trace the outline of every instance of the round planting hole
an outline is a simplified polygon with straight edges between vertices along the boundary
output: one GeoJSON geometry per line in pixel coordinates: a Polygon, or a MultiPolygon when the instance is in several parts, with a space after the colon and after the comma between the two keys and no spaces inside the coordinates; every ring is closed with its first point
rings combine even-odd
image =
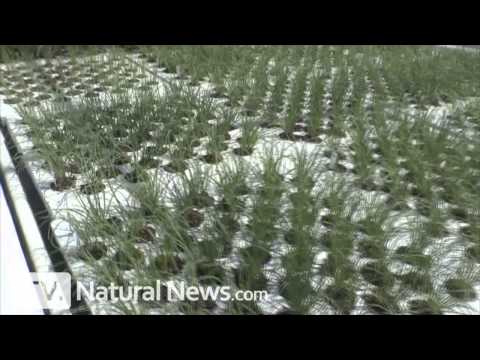
{"type": "Polygon", "coordinates": [[[204,208],[209,207],[214,205],[215,201],[207,192],[203,191],[201,192],[193,195],[191,201],[193,206],[197,208],[204,208]]]}
{"type": "Polygon", "coordinates": [[[147,157],[161,156],[166,154],[168,150],[168,148],[161,146],[157,146],[149,145],[151,146],[147,146],[144,151],[144,156],[147,157]]]}
{"type": "Polygon", "coordinates": [[[476,299],[477,295],[473,287],[470,283],[463,279],[456,278],[452,278],[445,282],[445,287],[449,295],[458,300],[467,301],[471,301],[476,299]]]}
{"type": "Polygon", "coordinates": [[[466,249],[466,256],[473,261],[480,264],[480,245],[475,245],[466,249]]]}
{"type": "Polygon", "coordinates": [[[358,244],[358,249],[361,255],[366,258],[373,259],[382,259],[385,255],[385,249],[384,244],[380,242],[372,239],[367,239],[360,241],[358,244]]]}
{"type": "Polygon", "coordinates": [[[143,253],[139,250],[134,247],[130,247],[127,249],[120,250],[114,255],[113,260],[114,264],[121,270],[127,271],[133,269],[137,264],[141,263],[144,259],[143,253]]]}
{"type": "Polygon", "coordinates": [[[202,262],[196,265],[196,274],[198,279],[200,283],[211,286],[220,285],[223,283],[226,277],[226,273],[222,266],[215,263],[206,262],[202,262]]]}
{"type": "Polygon", "coordinates": [[[388,269],[384,263],[378,262],[371,262],[363,266],[360,272],[365,281],[371,284],[380,288],[387,288],[392,286],[394,282],[394,278],[392,274],[388,269]]]}
{"type": "Polygon", "coordinates": [[[51,96],[47,94],[41,94],[37,96],[36,97],[35,99],[39,101],[43,101],[50,100],[51,98],[51,96]]]}
{"type": "Polygon", "coordinates": [[[167,255],[163,254],[154,258],[151,264],[154,271],[158,272],[163,275],[176,275],[180,273],[183,269],[185,265],[185,261],[178,256],[174,255],[167,255]]]}
{"type": "Polygon", "coordinates": [[[141,228],[137,231],[136,236],[138,242],[141,243],[149,243],[154,242],[154,241],[156,237],[156,231],[153,225],[146,224],[141,228]]]}
{"type": "Polygon", "coordinates": [[[267,278],[265,276],[262,271],[257,271],[248,267],[244,265],[239,268],[233,270],[234,276],[234,280],[237,287],[241,289],[245,289],[257,291],[264,290],[267,288],[268,282],[267,278]]]}
{"type": "Polygon", "coordinates": [[[8,105],[15,105],[21,103],[21,100],[17,98],[8,98],[2,101],[4,102],[4,103],[8,105]]]}
{"type": "Polygon", "coordinates": [[[257,246],[251,245],[250,247],[239,249],[239,255],[245,263],[249,264],[252,263],[257,264],[264,265],[271,261],[272,256],[269,250],[257,246]]]}
{"type": "Polygon", "coordinates": [[[138,170],[134,170],[124,175],[125,180],[130,183],[135,184],[142,182],[146,175],[143,171],[138,170]]]}
{"type": "Polygon", "coordinates": [[[219,153],[211,153],[202,157],[201,160],[207,163],[208,164],[216,164],[220,163],[223,159],[222,155],[219,153]]]}
{"type": "Polygon", "coordinates": [[[398,312],[398,306],[394,298],[390,294],[378,291],[372,292],[365,295],[362,298],[368,310],[370,310],[372,313],[382,315],[396,313],[398,312]]]}
{"type": "Polygon", "coordinates": [[[119,171],[116,167],[112,166],[104,166],[106,167],[102,167],[96,171],[96,176],[99,178],[107,179],[112,179],[117,177],[121,175],[121,171],[119,171]]]}
{"type": "Polygon", "coordinates": [[[107,254],[108,249],[106,245],[102,243],[98,242],[92,242],[82,246],[79,250],[79,251],[78,255],[81,260],[87,261],[93,258],[93,259],[98,261],[99,260],[105,257],[107,254]]]}
{"type": "Polygon", "coordinates": [[[189,227],[193,228],[197,228],[204,222],[205,218],[203,214],[201,212],[194,208],[190,208],[186,210],[183,213],[184,218],[189,227]]]}
{"type": "Polygon", "coordinates": [[[50,184],[50,189],[57,192],[62,192],[66,190],[70,189],[74,186],[76,179],[76,178],[72,176],[73,177],[62,176],[64,177],[56,177],[56,180],[50,184]]]}
{"type": "Polygon", "coordinates": [[[399,276],[399,278],[405,286],[415,291],[422,293],[429,293],[433,291],[433,284],[429,275],[424,273],[414,272],[409,272],[409,273],[399,276]]]}
{"type": "Polygon", "coordinates": [[[450,213],[453,218],[458,221],[464,221],[468,219],[468,213],[464,208],[456,207],[455,207],[450,210],[450,213]]]}
{"type": "Polygon", "coordinates": [[[158,168],[160,163],[159,160],[149,157],[144,157],[137,163],[141,166],[148,169],[153,169],[158,168]]]}
{"type": "Polygon", "coordinates": [[[80,192],[85,195],[89,196],[97,194],[102,192],[106,189],[105,185],[101,182],[99,181],[95,181],[97,182],[93,182],[86,184],[80,186],[80,192]]]}
{"type": "Polygon", "coordinates": [[[175,161],[163,167],[163,168],[166,172],[175,174],[178,173],[185,172],[187,169],[187,163],[184,161],[175,161]]]}
{"type": "Polygon", "coordinates": [[[120,166],[124,165],[129,164],[131,160],[129,156],[127,154],[123,153],[120,153],[116,155],[114,159],[114,165],[116,166],[120,166]]]}
{"type": "Polygon", "coordinates": [[[241,148],[235,148],[233,151],[235,155],[240,156],[250,156],[253,154],[254,150],[253,148],[245,148],[239,147],[241,148]]]}
{"type": "Polygon", "coordinates": [[[432,262],[432,257],[428,255],[424,255],[422,251],[418,249],[411,247],[406,246],[402,246],[397,249],[395,253],[396,258],[400,261],[412,266],[416,266],[423,269],[431,267],[432,262]]]}
{"type": "Polygon", "coordinates": [[[327,302],[338,312],[344,315],[349,315],[354,310],[356,299],[356,294],[354,290],[345,286],[330,285],[325,291],[325,294],[327,298],[327,302]]]}
{"type": "Polygon", "coordinates": [[[355,269],[353,265],[349,260],[337,255],[329,254],[325,262],[320,266],[319,273],[324,276],[335,277],[340,276],[344,278],[350,278],[355,275],[355,269]]]}
{"type": "Polygon", "coordinates": [[[412,315],[443,315],[441,307],[432,300],[428,299],[429,300],[419,299],[415,299],[408,302],[408,309],[412,315]]]}

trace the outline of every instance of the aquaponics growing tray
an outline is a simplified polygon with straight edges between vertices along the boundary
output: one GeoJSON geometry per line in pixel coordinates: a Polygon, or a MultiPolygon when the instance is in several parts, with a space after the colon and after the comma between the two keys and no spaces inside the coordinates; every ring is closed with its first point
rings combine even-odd
{"type": "MultiPolygon", "coordinates": [[[[78,236],[64,219],[67,215],[79,207],[76,195],[70,192],[58,193],[51,190],[49,186],[54,176],[42,166],[42,161],[36,157],[32,149],[33,145],[27,134],[28,130],[22,123],[22,119],[13,106],[3,103],[4,97],[0,95],[0,116],[2,120],[2,132],[7,146],[3,147],[2,162],[9,161],[15,165],[16,175],[4,177],[8,187],[14,191],[24,192],[27,198],[14,203],[24,235],[24,242],[34,251],[29,254],[39,269],[71,272],[75,279],[86,282],[94,278],[83,262],[74,256],[80,242],[78,236]],[[8,148],[8,154],[3,150],[8,148]]],[[[133,203],[134,201],[121,180],[115,180],[105,193],[105,202],[121,201],[123,203],[133,203]]],[[[94,314],[108,314],[115,311],[106,303],[74,302],[73,313],[94,314]]],[[[161,92],[163,82],[173,80],[173,76],[149,70],[147,65],[137,55],[131,55],[128,60],[149,71],[153,81],[158,83],[161,92]]],[[[264,130],[260,141],[256,149],[256,153],[261,152],[264,145],[272,140],[276,130],[264,130]]],[[[271,294],[270,303],[264,306],[273,313],[283,305],[278,299],[278,294],[271,294]]],[[[296,148],[288,142],[277,139],[278,145],[287,152],[294,153],[296,148]]],[[[480,314],[480,299],[467,304],[470,309],[469,313],[480,314]]],[[[408,244],[408,236],[401,236],[394,242],[396,247],[408,244]]],[[[316,257],[316,262],[321,263],[327,254],[319,252],[316,257]]],[[[449,111],[449,107],[440,107],[432,110],[441,114],[445,111],[449,111]]],[[[312,151],[317,147],[326,146],[307,144],[303,146],[312,151]]],[[[291,165],[287,160],[283,166],[287,170],[291,165]]],[[[399,227],[405,219],[399,217],[398,223],[399,227]]],[[[444,266],[449,266],[449,259],[445,259],[444,266]]],[[[209,84],[201,84],[208,91],[209,84]]],[[[359,298],[358,309],[363,307],[359,298]]],[[[480,294],[480,284],[475,288],[480,294]]],[[[256,158],[252,156],[250,161],[255,162],[256,158]]],[[[364,313],[361,309],[353,313],[364,313]]],[[[464,307],[458,312],[466,312],[464,307]]],[[[239,135],[232,132],[232,137],[239,135]]],[[[433,126],[437,125],[433,119],[433,126]]],[[[444,245],[448,245],[448,238],[444,245]]],[[[152,309],[152,314],[157,313],[152,309]]]]}

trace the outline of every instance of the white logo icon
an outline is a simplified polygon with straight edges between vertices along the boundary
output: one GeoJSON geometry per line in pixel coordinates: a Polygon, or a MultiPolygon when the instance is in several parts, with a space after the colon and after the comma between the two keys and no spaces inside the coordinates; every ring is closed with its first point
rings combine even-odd
{"type": "Polygon", "coordinates": [[[71,309],[71,275],[67,273],[31,273],[32,281],[40,300],[43,310],[60,311],[65,311],[71,309]]]}

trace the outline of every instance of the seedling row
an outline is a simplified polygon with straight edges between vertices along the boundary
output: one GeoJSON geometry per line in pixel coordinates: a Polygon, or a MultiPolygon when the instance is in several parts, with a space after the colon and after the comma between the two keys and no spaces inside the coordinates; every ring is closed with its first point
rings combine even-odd
{"type": "Polygon", "coordinates": [[[161,47],[141,47],[130,53],[117,50],[97,56],[61,59],[48,63],[14,64],[2,68],[2,117],[7,112],[9,124],[51,210],[55,232],[76,276],[81,280],[94,279],[98,284],[151,285],[158,279],[204,286],[227,286],[242,290],[266,290],[269,295],[265,301],[224,303],[211,301],[190,303],[146,302],[90,303],[95,313],[145,314],[424,314],[479,313],[479,271],[480,253],[478,133],[480,129],[480,102],[476,99],[478,56],[423,47],[337,46],[275,47],[161,47]]]}

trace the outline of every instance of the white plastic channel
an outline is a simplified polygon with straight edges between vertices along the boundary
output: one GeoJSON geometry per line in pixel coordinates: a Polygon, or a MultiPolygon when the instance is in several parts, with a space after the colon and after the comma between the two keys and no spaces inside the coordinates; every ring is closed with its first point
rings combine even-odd
{"type": "MultiPolygon", "coordinates": [[[[53,272],[54,267],[45,246],[34,216],[32,212],[24,192],[8,150],[3,136],[0,132],[0,170],[5,178],[5,192],[9,194],[11,198],[12,206],[11,211],[17,213],[16,219],[22,232],[19,236],[23,237],[25,251],[32,265],[34,271],[38,273],[44,273],[53,272]]],[[[8,263],[4,263],[4,259],[2,259],[2,270],[9,272],[8,263]]],[[[63,315],[70,315],[70,312],[62,312],[63,315]]],[[[49,312],[53,315],[57,315],[61,313],[49,312]]]]}
{"type": "Polygon", "coordinates": [[[0,315],[44,315],[40,301],[33,286],[29,268],[23,252],[19,238],[7,203],[6,196],[3,191],[3,187],[0,187],[0,315]]]}

